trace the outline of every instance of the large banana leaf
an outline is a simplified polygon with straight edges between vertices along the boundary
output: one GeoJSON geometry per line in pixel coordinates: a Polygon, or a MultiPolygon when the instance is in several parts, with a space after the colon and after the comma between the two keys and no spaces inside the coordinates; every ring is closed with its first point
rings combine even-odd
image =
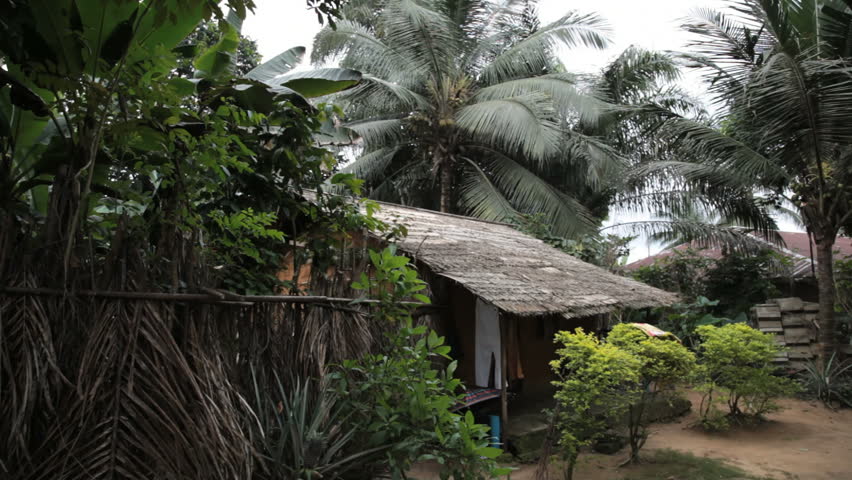
{"type": "Polygon", "coordinates": [[[285,75],[276,78],[276,84],[292,89],[309,98],[318,97],[342,91],[357,85],[361,81],[362,75],[359,71],[342,68],[322,68],[313,70],[296,72],[285,75]]]}
{"type": "Polygon", "coordinates": [[[353,70],[341,68],[323,68],[306,71],[291,72],[303,59],[306,48],[299,46],[290,49],[263,63],[247,73],[246,77],[275,87],[282,86],[293,90],[308,98],[323,96],[350,88],[358,84],[362,77],[361,73],[353,70]]]}
{"type": "Polygon", "coordinates": [[[272,85],[275,77],[282,75],[290,71],[302,62],[305,52],[305,47],[299,46],[287,50],[267,61],[259,65],[247,73],[245,77],[272,85]]]}
{"type": "Polygon", "coordinates": [[[196,77],[203,78],[217,78],[232,73],[234,65],[234,56],[239,44],[239,36],[236,30],[228,23],[222,24],[222,32],[219,41],[214,45],[208,49],[199,57],[195,60],[194,64],[197,69],[196,77]]]}

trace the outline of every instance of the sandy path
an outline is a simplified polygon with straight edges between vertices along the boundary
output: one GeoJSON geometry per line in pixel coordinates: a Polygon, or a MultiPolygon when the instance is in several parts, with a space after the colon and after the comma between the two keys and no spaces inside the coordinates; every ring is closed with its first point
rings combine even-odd
{"type": "MultiPolygon", "coordinates": [[[[697,420],[694,412],[674,423],[653,425],[644,451],[667,448],[688,452],[695,455],[722,459],[754,475],[770,477],[781,480],[791,479],[806,480],[852,480],[852,410],[831,411],[818,403],[790,399],[780,402],[785,409],[769,416],[768,423],[746,429],[738,429],[723,433],[707,433],[689,426],[697,420]]],[[[617,480],[630,472],[615,467],[625,458],[625,451],[613,456],[590,454],[581,455],[575,478],[583,480],[617,480]]],[[[534,479],[534,466],[524,466],[510,476],[512,480],[534,479]]],[[[435,466],[422,466],[416,470],[415,478],[437,478],[435,466]]],[[[697,406],[699,396],[691,394],[690,399],[697,406]]]]}
{"type": "MultiPolygon", "coordinates": [[[[696,455],[723,459],[753,474],[785,478],[784,472],[797,476],[802,480],[833,480],[852,479],[852,410],[831,411],[820,404],[791,399],[779,402],[786,409],[768,416],[770,422],[754,427],[722,433],[707,433],[688,426],[697,420],[694,412],[675,423],[652,426],[652,433],[645,448],[669,448],[691,452],[696,455]]],[[[698,396],[690,399],[697,405],[698,396]]]]}

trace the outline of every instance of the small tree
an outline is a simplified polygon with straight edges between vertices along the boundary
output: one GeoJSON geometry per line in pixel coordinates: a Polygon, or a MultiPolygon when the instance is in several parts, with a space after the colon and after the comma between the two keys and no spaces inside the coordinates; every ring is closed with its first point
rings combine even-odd
{"type": "Polygon", "coordinates": [[[763,333],[744,324],[731,324],[720,327],[710,326],[699,326],[697,331],[701,339],[699,348],[702,367],[704,397],[700,408],[701,420],[705,426],[715,428],[726,428],[731,420],[739,421],[749,418],[758,418],[765,414],[779,409],[774,399],[796,392],[796,384],[791,380],[774,376],[773,358],[783,349],[775,343],[772,335],[763,333]],[[728,414],[723,416],[716,407],[718,403],[727,404],[728,414]]]}
{"type": "Polygon", "coordinates": [[[639,371],[642,365],[638,358],[610,343],[603,343],[592,334],[578,328],[574,333],[558,332],[555,340],[562,346],[557,349],[557,359],[550,364],[558,379],[552,383],[558,388],[555,397],[560,406],[558,416],[554,421],[558,422],[562,455],[566,461],[565,480],[571,480],[580,446],[590,442],[604,432],[612,421],[624,415],[636,395],[640,380],[639,371]]]}
{"type": "Polygon", "coordinates": [[[631,398],[628,410],[627,420],[628,434],[631,450],[629,462],[636,462],[640,461],[639,452],[647,439],[647,418],[645,414],[649,406],[661,397],[675,394],[673,385],[691,376],[696,368],[696,362],[694,354],[676,340],[650,337],[642,331],[628,324],[620,324],[615,326],[607,338],[608,343],[634,356],[639,362],[638,388],[634,389],[637,393],[631,398]]]}
{"type": "Polygon", "coordinates": [[[688,298],[694,298],[706,294],[706,286],[704,279],[707,270],[713,261],[698,254],[696,250],[690,248],[684,251],[674,250],[672,255],[664,258],[651,265],[640,267],[634,274],[634,278],[655,287],[678,293],[688,298]]]}

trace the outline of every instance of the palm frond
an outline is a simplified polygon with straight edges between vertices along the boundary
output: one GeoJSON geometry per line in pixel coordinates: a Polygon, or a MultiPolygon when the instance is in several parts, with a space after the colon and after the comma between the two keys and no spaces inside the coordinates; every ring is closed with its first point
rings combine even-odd
{"type": "Polygon", "coordinates": [[[421,95],[400,82],[384,79],[364,73],[360,84],[346,93],[342,98],[350,103],[368,107],[374,115],[380,113],[389,114],[407,109],[412,110],[428,106],[427,100],[421,95]]]}
{"type": "Polygon", "coordinates": [[[582,14],[571,12],[554,22],[543,27],[525,39],[498,55],[481,73],[484,83],[489,85],[517,78],[521,75],[544,73],[544,69],[549,66],[552,58],[552,50],[558,46],[572,46],[581,45],[603,49],[609,42],[606,36],[609,32],[606,22],[596,14],[582,14]]]}
{"type": "Polygon", "coordinates": [[[485,220],[503,222],[510,222],[518,218],[519,214],[508,200],[491,181],[486,174],[473,160],[462,157],[467,163],[464,167],[464,175],[460,186],[458,203],[462,205],[468,215],[485,220]]]}
{"type": "Polygon", "coordinates": [[[824,4],[820,12],[821,13],[820,22],[821,26],[820,37],[822,44],[831,49],[831,53],[835,56],[841,58],[852,56],[852,5],[843,0],[827,0],[824,4]]]}
{"type": "Polygon", "coordinates": [[[705,163],[709,166],[704,169],[704,173],[721,172],[724,168],[736,173],[743,179],[759,179],[766,185],[782,184],[788,176],[786,171],[775,162],[756,151],[748,145],[708,125],[677,115],[669,114],[667,120],[660,125],[656,135],[677,147],[677,151],[682,153],[686,158],[696,159],[696,163],[705,163]]]}
{"type": "Polygon", "coordinates": [[[785,202],[788,203],[773,207],[774,214],[780,218],[786,219],[788,221],[793,223],[797,227],[802,230],[806,230],[806,226],[803,220],[800,212],[796,209],[794,205],[789,205],[789,202],[785,202]]]}
{"type": "Polygon", "coordinates": [[[654,182],[659,178],[659,183],[672,183],[681,182],[694,185],[700,185],[713,188],[750,189],[754,184],[754,177],[745,177],[734,170],[710,163],[703,163],[674,160],[662,160],[638,165],[632,168],[627,178],[647,183],[654,182]]]}
{"type": "Polygon", "coordinates": [[[707,81],[712,92],[716,94],[720,101],[726,99],[730,94],[743,88],[753,68],[763,62],[764,55],[772,49],[772,42],[762,25],[747,16],[735,18],[728,14],[707,8],[693,10],[690,23],[683,25],[684,29],[697,35],[699,39],[690,43],[690,58],[697,66],[708,67],[707,81]]]}
{"type": "Polygon", "coordinates": [[[612,62],[605,68],[597,83],[597,87],[603,94],[606,99],[617,104],[632,103],[637,103],[645,101],[648,94],[658,91],[662,86],[680,79],[680,71],[673,57],[664,53],[650,51],[635,47],[630,47],[624,51],[612,62]]]}
{"type": "Polygon", "coordinates": [[[580,172],[583,176],[586,184],[598,190],[605,186],[612,187],[618,184],[617,179],[621,179],[628,165],[627,160],[614,148],[601,139],[572,130],[566,130],[563,134],[559,157],[566,162],[576,167],[572,173],[576,175],[580,167],[586,167],[580,172]]]}
{"type": "Polygon", "coordinates": [[[676,188],[666,188],[652,187],[647,191],[641,190],[625,191],[617,196],[614,207],[624,209],[632,213],[642,212],[658,216],[663,212],[674,219],[695,217],[695,212],[711,213],[716,215],[721,219],[723,224],[741,227],[767,235],[776,230],[777,226],[764,199],[754,195],[750,189],[735,189],[724,187],[709,187],[693,182],[684,182],[676,188]]]}
{"type": "Polygon", "coordinates": [[[459,40],[446,15],[439,11],[431,9],[430,3],[422,4],[415,0],[397,0],[386,5],[381,15],[381,21],[386,41],[406,57],[416,69],[430,72],[436,79],[452,70],[453,61],[458,52],[458,44],[459,40]]]}
{"type": "MultiPolygon", "coordinates": [[[[550,224],[555,234],[567,237],[574,237],[590,231],[594,221],[588,210],[575,199],[560,191],[537,175],[507,156],[487,147],[476,147],[488,156],[479,162],[481,171],[487,175],[494,187],[496,187],[517,211],[523,213],[541,213],[550,224]]],[[[467,208],[471,208],[475,205],[463,205],[467,208]]]]}
{"type": "Polygon", "coordinates": [[[678,220],[646,220],[615,224],[600,229],[601,232],[617,232],[621,235],[640,235],[657,238],[661,241],[675,241],[679,240],[690,242],[701,248],[708,248],[717,247],[732,251],[751,252],[762,250],[766,246],[765,242],[749,235],[750,231],[744,228],[710,224],[700,221],[678,220]]]}
{"type": "Polygon", "coordinates": [[[394,156],[400,151],[400,146],[390,146],[363,153],[355,161],[340,170],[345,173],[353,173],[357,177],[370,183],[374,183],[387,175],[387,168],[393,160],[394,156]]]}
{"type": "Polygon", "coordinates": [[[689,43],[690,51],[707,57],[717,64],[739,69],[744,67],[748,70],[754,65],[761,62],[763,53],[772,47],[771,40],[758,21],[748,16],[735,16],[709,8],[699,8],[691,11],[690,22],[683,25],[684,29],[699,36],[700,40],[689,43]]]}
{"type": "Polygon", "coordinates": [[[348,20],[341,20],[336,24],[336,28],[326,27],[315,36],[311,58],[312,63],[317,64],[326,63],[341,57],[346,56],[342,65],[375,75],[381,76],[392,75],[397,72],[404,71],[413,72],[417,67],[409,58],[394,45],[386,43],[384,39],[379,38],[365,26],[348,20]]]}
{"type": "Polygon", "coordinates": [[[368,148],[378,148],[390,144],[399,144],[406,135],[405,123],[401,119],[393,118],[386,119],[380,118],[372,118],[365,120],[345,123],[343,126],[350,129],[358,134],[364,141],[368,148]]]}
{"type": "Polygon", "coordinates": [[[171,331],[176,319],[168,307],[146,302],[125,302],[105,301],[92,310],[94,321],[83,345],[75,390],[62,406],[62,411],[44,439],[45,450],[37,453],[41,460],[26,478],[38,479],[57,478],[76,479],[121,477],[131,479],[143,479],[163,476],[177,478],[235,478],[245,473],[251,461],[251,449],[240,422],[237,404],[228,392],[232,390],[209,351],[200,351],[193,321],[185,318],[189,338],[184,352],[171,331]],[[63,461],[67,454],[74,462],[63,461]]]}
{"type": "MultiPolygon", "coordinates": [[[[739,111],[759,106],[759,120],[763,130],[760,146],[772,147],[778,145],[792,146],[794,143],[807,150],[817,150],[825,148],[825,144],[839,143],[844,144],[852,141],[852,130],[849,126],[849,120],[852,116],[852,78],[848,73],[848,67],[841,62],[811,61],[800,61],[784,53],[778,53],[770,58],[756,74],[746,97],[752,106],[743,105],[739,111]]],[[[819,151],[814,151],[813,159],[820,159],[819,151]]]]}
{"type": "Polygon", "coordinates": [[[555,73],[506,81],[483,88],[476,93],[476,101],[483,101],[519,97],[537,93],[546,95],[551,98],[556,108],[565,116],[570,115],[577,118],[582,122],[592,124],[596,123],[602,112],[612,108],[612,106],[591,95],[584,92],[578,88],[576,76],[569,73],[555,73]]]}
{"type": "Polygon", "coordinates": [[[473,138],[508,152],[520,152],[530,159],[542,160],[558,152],[560,128],[555,119],[555,113],[548,97],[541,94],[532,94],[519,97],[483,101],[463,107],[457,112],[456,119],[457,126],[473,138]]]}
{"type": "Polygon", "coordinates": [[[705,119],[709,117],[701,98],[697,97],[686,91],[678,86],[671,86],[669,87],[650,92],[643,98],[643,103],[657,106],[658,107],[675,113],[681,116],[698,120],[705,119]]]}
{"type": "Polygon", "coordinates": [[[484,0],[447,0],[440,2],[439,8],[448,18],[453,26],[456,26],[466,32],[480,23],[486,18],[491,2],[484,0]]]}

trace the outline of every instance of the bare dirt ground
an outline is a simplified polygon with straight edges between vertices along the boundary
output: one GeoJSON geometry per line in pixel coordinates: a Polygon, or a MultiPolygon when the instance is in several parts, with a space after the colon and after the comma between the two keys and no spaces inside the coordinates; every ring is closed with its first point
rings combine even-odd
{"type": "MultiPolygon", "coordinates": [[[[779,402],[784,409],[768,416],[768,422],[752,427],[736,429],[725,433],[707,433],[689,426],[697,420],[694,411],[676,423],[656,425],[652,426],[652,435],[645,446],[649,449],[666,448],[687,451],[696,455],[722,459],[754,475],[785,478],[785,473],[803,480],[837,480],[852,479],[852,409],[833,411],[816,402],[789,399],[779,402]]],[[[698,405],[698,395],[690,397],[694,405],[698,405]]]]}
{"type": "MultiPolygon", "coordinates": [[[[769,415],[766,423],[746,428],[739,428],[723,433],[707,433],[691,426],[697,419],[694,411],[673,423],[652,425],[650,437],[642,452],[649,453],[656,449],[672,449],[703,457],[720,459],[755,476],[784,480],[852,480],[852,410],[831,411],[819,403],[792,399],[780,401],[785,410],[769,415]]],[[[582,454],[574,478],[580,480],[617,480],[631,475],[631,470],[638,467],[617,467],[626,457],[626,451],[615,455],[582,454]]],[[[528,480],[534,478],[535,466],[522,466],[510,476],[512,480],[528,480]]],[[[414,478],[438,478],[433,468],[424,466],[411,473],[414,478]]],[[[689,395],[694,405],[698,404],[698,395],[689,395]]]]}

